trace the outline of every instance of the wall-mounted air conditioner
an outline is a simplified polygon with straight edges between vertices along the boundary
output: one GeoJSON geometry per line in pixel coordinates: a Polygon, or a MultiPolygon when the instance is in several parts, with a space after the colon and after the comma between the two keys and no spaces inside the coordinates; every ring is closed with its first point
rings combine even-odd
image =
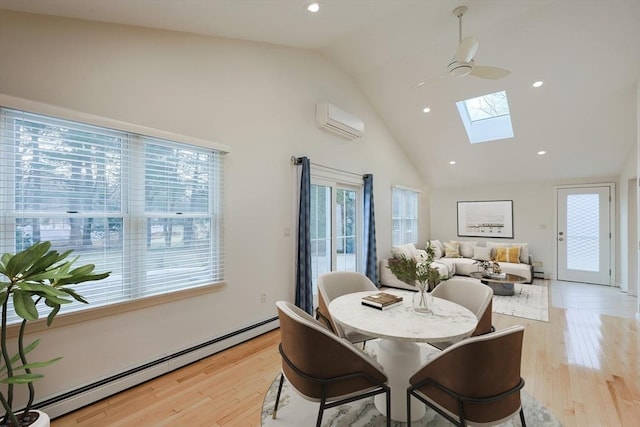
{"type": "Polygon", "coordinates": [[[358,118],[344,111],[329,103],[318,103],[316,106],[316,121],[318,126],[329,131],[336,133],[350,139],[355,139],[361,137],[364,131],[364,123],[358,118]]]}

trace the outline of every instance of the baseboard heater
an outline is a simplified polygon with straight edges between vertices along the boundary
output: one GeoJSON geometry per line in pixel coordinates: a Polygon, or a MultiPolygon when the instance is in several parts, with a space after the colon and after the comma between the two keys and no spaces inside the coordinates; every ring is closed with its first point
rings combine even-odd
{"type": "Polygon", "coordinates": [[[274,317],[222,336],[131,369],[40,402],[34,405],[34,409],[39,409],[47,413],[52,419],[63,415],[107,397],[184,366],[227,349],[279,327],[278,317],[274,317]]]}

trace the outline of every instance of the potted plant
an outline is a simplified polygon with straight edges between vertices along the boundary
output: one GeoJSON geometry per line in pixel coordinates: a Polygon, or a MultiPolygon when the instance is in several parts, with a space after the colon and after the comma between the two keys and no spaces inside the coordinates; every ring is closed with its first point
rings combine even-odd
{"type": "Polygon", "coordinates": [[[1,322],[0,348],[1,352],[0,369],[0,401],[5,413],[0,419],[0,427],[49,426],[49,417],[42,412],[31,410],[35,395],[34,382],[44,376],[31,370],[51,365],[61,357],[42,362],[28,362],[27,355],[37,347],[40,342],[39,338],[28,345],[24,343],[25,328],[28,322],[39,319],[38,306],[45,305],[49,311],[47,318],[47,327],[51,324],[60,309],[61,305],[76,301],[88,303],[84,298],[68,286],[70,285],[107,278],[110,273],[93,273],[96,266],[89,264],[73,268],[73,263],[78,259],[66,260],[72,250],[61,253],[51,249],[51,243],[46,241],[38,243],[16,254],[4,253],[0,259],[0,273],[4,276],[0,282],[1,322]],[[21,320],[16,345],[18,350],[10,350],[7,335],[9,312],[11,308],[21,320]],[[28,402],[23,410],[17,411],[14,405],[14,388],[19,385],[26,385],[28,389],[28,402]]]}

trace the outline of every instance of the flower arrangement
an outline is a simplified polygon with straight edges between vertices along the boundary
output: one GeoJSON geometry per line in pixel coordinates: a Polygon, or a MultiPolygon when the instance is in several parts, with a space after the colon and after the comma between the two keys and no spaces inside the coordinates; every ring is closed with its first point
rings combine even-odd
{"type": "Polygon", "coordinates": [[[494,274],[501,274],[502,270],[498,262],[493,259],[489,261],[483,260],[478,260],[474,262],[474,265],[478,265],[480,270],[482,270],[482,273],[487,275],[494,274]]]}

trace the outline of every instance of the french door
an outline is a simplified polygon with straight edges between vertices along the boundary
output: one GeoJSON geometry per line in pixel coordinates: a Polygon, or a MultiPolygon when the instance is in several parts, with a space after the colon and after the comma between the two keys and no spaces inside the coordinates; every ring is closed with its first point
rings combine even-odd
{"type": "Polygon", "coordinates": [[[317,279],[320,274],[331,271],[360,271],[359,266],[361,262],[361,230],[362,226],[359,219],[362,218],[362,198],[360,188],[337,182],[312,178],[310,199],[311,209],[310,226],[313,293],[317,294],[317,279]]]}
{"type": "Polygon", "coordinates": [[[557,280],[582,282],[595,284],[612,285],[611,257],[612,237],[611,214],[611,201],[613,189],[612,185],[603,184],[602,186],[580,187],[567,187],[557,188],[557,280]]]}

